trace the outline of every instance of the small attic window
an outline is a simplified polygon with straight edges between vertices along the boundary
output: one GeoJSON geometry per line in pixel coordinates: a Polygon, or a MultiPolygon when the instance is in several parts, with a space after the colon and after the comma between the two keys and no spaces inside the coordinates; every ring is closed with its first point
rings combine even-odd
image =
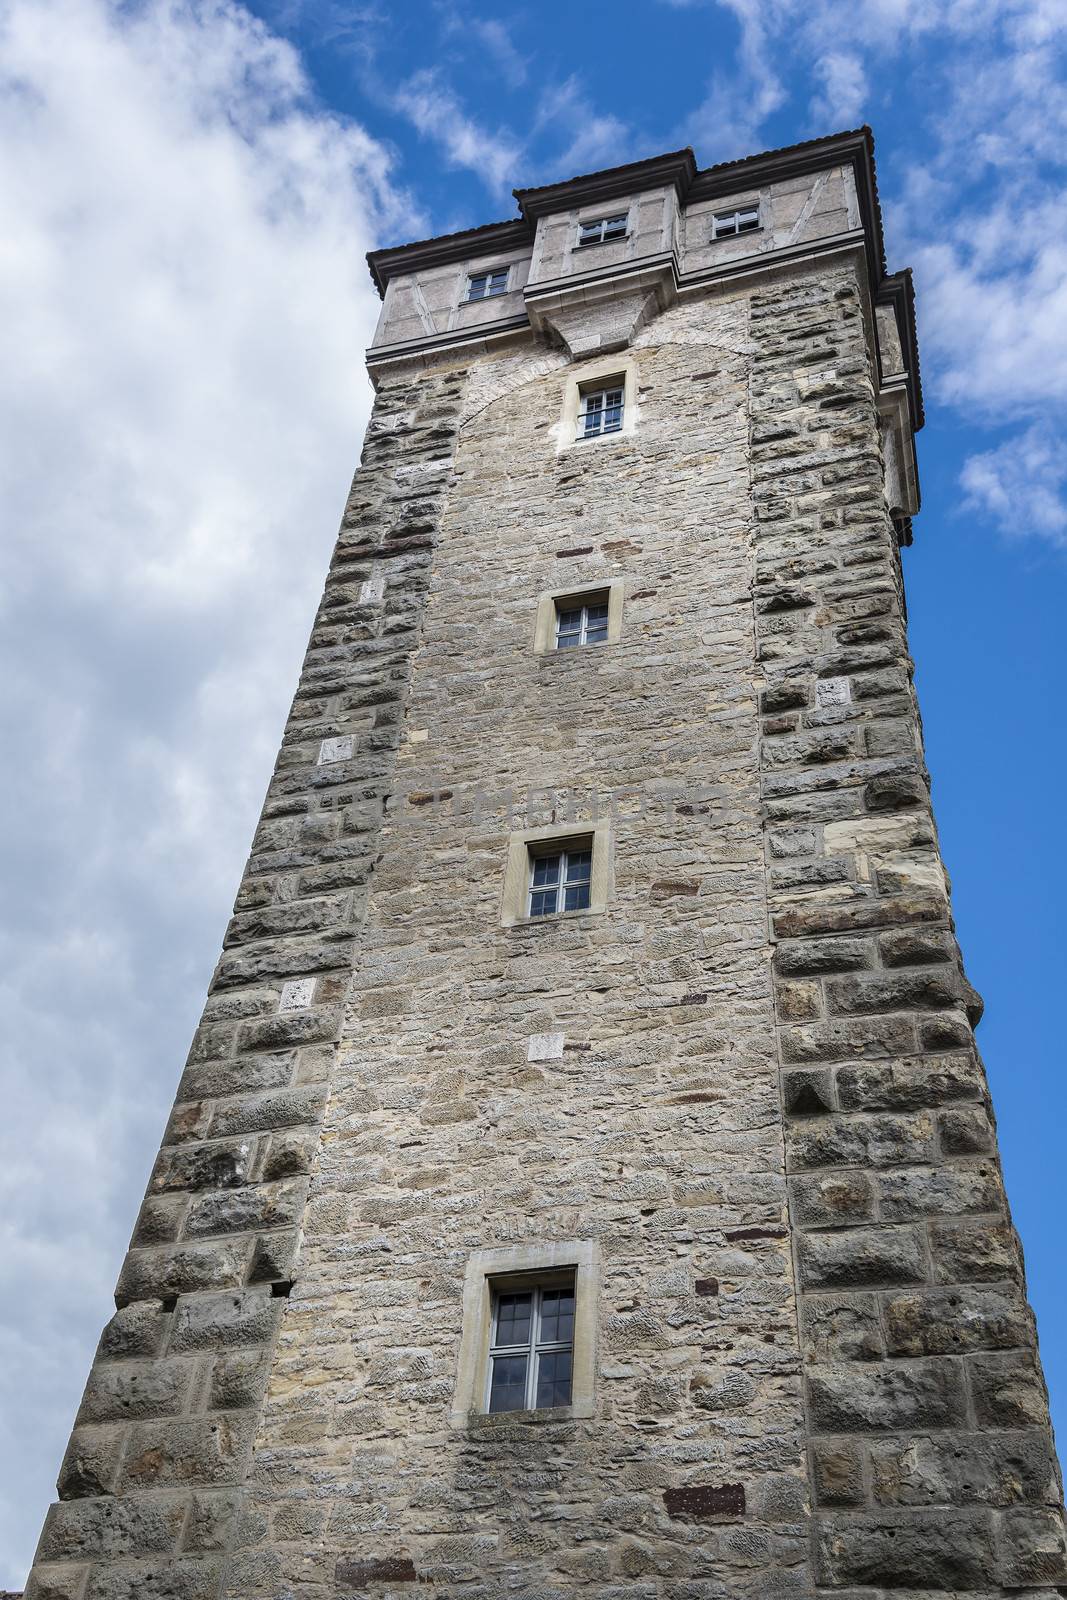
{"type": "Polygon", "coordinates": [[[627,234],[628,214],[619,214],[608,217],[597,219],[580,224],[579,229],[578,246],[583,247],[625,238],[627,234]]]}
{"type": "Polygon", "coordinates": [[[505,267],[487,272],[470,276],[468,282],[467,301],[476,301],[507,293],[508,287],[509,269],[505,267]]]}
{"type": "Polygon", "coordinates": [[[712,240],[760,229],[760,222],[758,202],[731,211],[714,214],[712,220],[712,240]]]}

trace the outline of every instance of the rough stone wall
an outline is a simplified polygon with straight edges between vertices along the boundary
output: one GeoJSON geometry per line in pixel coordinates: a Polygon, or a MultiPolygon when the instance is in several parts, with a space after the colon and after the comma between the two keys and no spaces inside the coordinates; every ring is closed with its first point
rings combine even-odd
{"type": "Polygon", "coordinates": [[[789,1243],[760,810],[748,454],[746,301],[740,296],[673,309],[650,325],[636,347],[641,421],[635,436],[557,453],[550,436],[572,368],[531,351],[524,384],[516,356],[478,366],[481,407],[461,431],[397,770],[398,808],[385,830],[307,1217],[300,1278],[287,1307],[257,1451],[244,1554],[230,1569],[231,1596],[385,1594],[417,1582],[449,1596],[761,1597],[807,1593],[806,1477],[799,1359],[789,1243]],[[482,1417],[452,1427],[464,1268],[472,1250],[553,1239],[598,1241],[602,1275],[595,1419],[482,1417]],[[564,815],[569,795],[588,818],[590,792],[625,787],[614,834],[614,892],[608,913],[502,928],[501,890],[509,828],[564,815]],[[538,593],[621,576],[627,587],[619,645],[538,657],[532,650],[538,593]],[[528,1060],[530,1035],[563,1034],[557,1059],[528,1060]],[[522,801],[529,785],[552,793],[528,815],[522,801]]]}
{"type": "Polygon", "coordinates": [[[312,1164],[386,797],[390,793],[409,664],[421,621],[432,539],[454,443],[460,384],[443,375],[384,387],[378,399],[261,820],[220,959],[116,1294],[118,1312],[103,1333],[27,1590],[27,1600],[205,1600],[218,1594],[224,1553],[237,1537],[239,1487],[247,1471],[276,1330],[294,1266],[312,1164]]]}
{"type": "Polygon", "coordinates": [[[566,358],[523,346],[383,381],[253,854],[65,1462],[26,1600],[321,1600],[412,1592],[530,1600],[757,1600],[830,1593],[844,1600],[1050,1594],[1067,1581],[1046,1402],[995,1143],[929,806],[857,281],[853,268],[806,268],[665,311],[634,340],[641,421],[635,435],[555,453],[566,358]],[[472,1251],[517,1242],[595,1240],[601,1261],[595,1419],[477,1418],[452,1426],[464,1266],[472,1251]],[[505,929],[498,915],[510,831],[591,812],[617,791],[609,911],[505,929]],[[561,656],[533,653],[538,594],[619,578],[627,589],[621,643],[561,656]],[[559,1054],[529,1050],[543,1034],[563,1035],[559,1054]]]}
{"type": "Polygon", "coordinates": [[[846,273],[775,279],[752,298],[751,414],[758,656],[763,671],[761,764],[792,1225],[800,1300],[811,1479],[818,1508],[814,1557],[816,1582],[834,1592],[945,1591],[972,1596],[1041,1591],[1067,1581],[1058,1475],[1019,1250],[1002,1187],[986,1083],[972,1033],[981,1005],[963,975],[931,812],[905,634],[895,541],[883,498],[874,399],[855,281],[846,273]]]}

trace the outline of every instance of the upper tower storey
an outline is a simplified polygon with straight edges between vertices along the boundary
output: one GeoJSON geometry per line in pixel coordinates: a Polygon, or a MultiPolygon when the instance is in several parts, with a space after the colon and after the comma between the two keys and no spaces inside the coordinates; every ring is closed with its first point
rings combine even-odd
{"type": "Polygon", "coordinates": [[[706,294],[727,280],[782,271],[818,256],[853,252],[862,258],[866,321],[874,371],[878,374],[888,499],[904,539],[920,502],[913,440],[923,417],[910,271],[887,274],[871,132],[867,127],[700,170],[690,148],[546,186],[516,190],[519,218],[372,253],[367,257],[384,305],[367,359],[372,375],[399,360],[426,359],[457,346],[531,338],[564,347],[576,361],[623,349],[649,320],[681,297],[706,294]]]}

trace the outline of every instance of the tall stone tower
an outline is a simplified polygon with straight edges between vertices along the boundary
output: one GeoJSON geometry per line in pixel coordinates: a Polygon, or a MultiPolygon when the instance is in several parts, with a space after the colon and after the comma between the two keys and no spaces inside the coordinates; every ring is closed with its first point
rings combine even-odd
{"type": "Polygon", "coordinates": [[[40,1541],[31,1600],[323,1600],[425,1594],[444,1600],[873,1600],[1067,1594],[1059,1482],[1020,1257],[1000,1179],[986,1084],[971,1032],[981,1005],[963,977],[931,810],[907,648],[900,561],[918,502],[913,443],[922,415],[909,275],[885,272],[870,134],[866,129],[699,171],[687,150],[519,194],[517,219],[372,255],[384,307],[369,359],[378,396],[247,871],[40,1541]]]}

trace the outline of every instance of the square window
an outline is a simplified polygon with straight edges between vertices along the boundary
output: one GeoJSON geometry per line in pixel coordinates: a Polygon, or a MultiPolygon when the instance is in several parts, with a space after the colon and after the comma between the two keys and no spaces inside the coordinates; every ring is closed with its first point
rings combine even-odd
{"type": "Polygon", "coordinates": [[[556,649],[560,650],[588,644],[606,643],[608,636],[609,603],[607,594],[596,593],[586,597],[570,599],[557,599],[556,604],[556,649]]]}
{"type": "Polygon", "coordinates": [[[558,915],[561,911],[577,911],[589,908],[591,901],[592,867],[592,848],[590,842],[579,842],[573,846],[549,853],[543,853],[530,848],[528,915],[532,918],[558,915]]]}
{"type": "Polygon", "coordinates": [[[575,1310],[575,1273],[552,1273],[521,1288],[491,1286],[492,1298],[486,1410],[490,1413],[571,1405],[575,1310]]]}
{"type": "Polygon", "coordinates": [[[578,409],[576,436],[578,440],[591,439],[622,431],[624,408],[624,385],[621,379],[616,379],[606,386],[581,391],[578,409]]]}
{"type": "Polygon", "coordinates": [[[714,214],[712,220],[712,239],[716,240],[723,237],[732,236],[757,229],[760,225],[758,204],[751,204],[726,212],[714,214]]]}
{"type": "Polygon", "coordinates": [[[582,247],[624,238],[627,236],[628,214],[623,213],[582,223],[579,227],[578,246],[582,247]]]}
{"type": "Polygon", "coordinates": [[[467,298],[468,302],[481,300],[506,293],[508,288],[509,268],[501,268],[471,276],[468,281],[468,289],[467,298]]]}

